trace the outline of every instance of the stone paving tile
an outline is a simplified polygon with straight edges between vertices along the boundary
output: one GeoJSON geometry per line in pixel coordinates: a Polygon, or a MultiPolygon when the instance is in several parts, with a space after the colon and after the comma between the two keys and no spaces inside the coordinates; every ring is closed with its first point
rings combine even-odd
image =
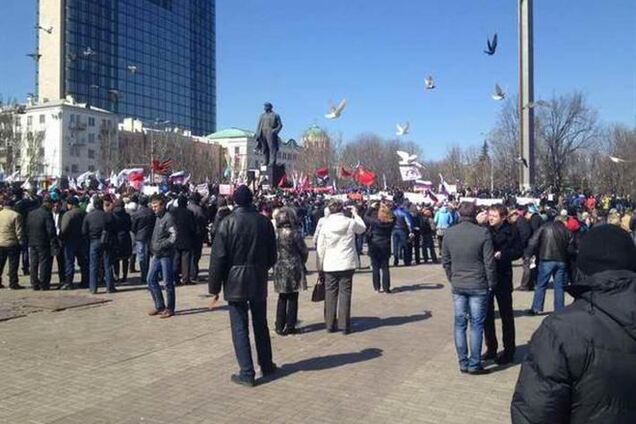
{"type": "MultiPolygon", "coordinates": [[[[167,321],[149,317],[144,313],[152,306],[146,290],[131,290],[113,295],[101,295],[96,297],[113,301],[98,307],[85,307],[52,313],[47,311],[0,323],[0,358],[5,366],[0,369],[0,423],[72,424],[77,423],[141,423],[145,424],[254,423],[494,423],[509,423],[509,404],[519,367],[512,366],[486,376],[468,376],[458,373],[452,334],[452,301],[443,271],[439,265],[392,268],[394,295],[380,295],[373,292],[368,269],[354,276],[353,300],[354,334],[327,334],[322,323],[322,305],[310,302],[310,291],[301,294],[299,317],[306,333],[282,338],[271,332],[275,360],[282,368],[278,376],[252,389],[235,386],[228,379],[236,369],[226,308],[211,311],[206,308],[205,285],[178,288],[177,308],[185,313],[167,321]]],[[[522,316],[516,319],[519,358],[523,355],[524,345],[542,318],[522,316]]],[[[38,296],[31,291],[12,292],[0,291],[0,305],[20,296],[38,296]]],[[[514,293],[516,309],[523,310],[530,304],[532,293],[514,293]]],[[[269,302],[269,324],[273,326],[276,296],[271,292],[269,302]]]]}

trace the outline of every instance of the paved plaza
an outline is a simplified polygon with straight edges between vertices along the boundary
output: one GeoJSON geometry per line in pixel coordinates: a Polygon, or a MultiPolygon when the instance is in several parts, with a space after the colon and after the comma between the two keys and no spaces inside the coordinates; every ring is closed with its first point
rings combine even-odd
{"type": "MultiPolygon", "coordinates": [[[[121,293],[90,296],[87,291],[60,292],[0,291],[0,311],[17,317],[0,323],[0,422],[15,424],[57,423],[82,424],[116,423],[173,424],[220,423],[509,423],[509,406],[520,365],[508,366],[483,377],[459,374],[452,336],[452,306],[450,290],[440,264],[392,268],[393,295],[376,294],[372,289],[370,269],[355,274],[353,293],[353,334],[326,334],[322,319],[322,305],[310,302],[311,292],[302,292],[299,304],[300,335],[281,337],[273,332],[276,296],[270,288],[268,313],[275,361],[282,369],[276,376],[252,389],[230,384],[230,375],[237,370],[230,334],[228,312],[222,300],[214,311],[207,309],[207,284],[177,288],[177,316],[167,320],[145,315],[151,307],[150,296],[135,275],[130,285],[121,287],[121,293]],[[86,300],[106,302],[83,305],[86,300]]],[[[527,350],[527,342],[543,317],[528,317],[519,312],[516,319],[518,352],[517,363],[527,350]]],[[[529,306],[532,294],[514,292],[515,309],[520,312],[529,306]]],[[[312,286],[317,275],[311,274],[308,279],[312,286]]],[[[208,255],[201,259],[207,270],[208,255]]],[[[522,269],[515,268],[516,282],[522,269]]],[[[551,292],[546,305],[551,310],[551,292]]],[[[314,265],[313,252],[308,264],[314,265]]]]}

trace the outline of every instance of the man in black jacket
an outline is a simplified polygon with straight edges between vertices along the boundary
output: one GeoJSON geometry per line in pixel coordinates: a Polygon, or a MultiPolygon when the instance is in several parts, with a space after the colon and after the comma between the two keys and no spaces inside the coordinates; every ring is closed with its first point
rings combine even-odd
{"type": "Polygon", "coordinates": [[[545,423],[596,424],[636,422],[636,367],[633,362],[636,357],[636,316],[633,309],[636,304],[636,247],[627,233],[611,225],[599,225],[591,229],[581,240],[577,265],[585,277],[568,288],[568,293],[574,297],[574,302],[563,310],[546,318],[532,337],[527,357],[522,365],[511,406],[512,423],[516,424],[545,423]]]}
{"type": "Polygon", "coordinates": [[[139,198],[139,209],[131,216],[131,230],[135,237],[136,254],[140,264],[141,279],[143,283],[147,283],[147,277],[150,258],[149,249],[149,245],[155,223],[155,214],[148,206],[148,196],[143,196],[139,198]]]}
{"type": "Polygon", "coordinates": [[[276,366],[272,360],[272,352],[267,319],[266,307],[268,270],[276,263],[277,257],[275,232],[271,222],[265,217],[259,214],[252,204],[252,194],[247,186],[243,185],[238,188],[234,194],[234,199],[237,207],[232,214],[223,219],[215,236],[210,260],[209,293],[213,295],[215,303],[223,286],[225,300],[229,303],[232,337],[236,355],[240,368],[240,373],[232,375],[231,379],[234,383],[250,386],[255,385],[255,375],[249,338],[248,319],[248,310],[251,311],[258,361],[263,377],[276,371],[276,366]]]}
{"type": "MultiPolygon", "coordinates": [[[[519,209],[520,212],[516,221],[515,225],[518,231],[524,251],[527,247],[530,239],[533,234],[533,228],[536,227],[538,229],[543,222],[538,214],[532,214],[528,215],[528,210],[527,206],[524,206],[519,209]]],[[[522,266],[523,272],[521,282],[517,290],[522,291],[533,291],[536,282],[537,272],[537,267],[530,268],[531,262],[531,257],[525,257],[522,266]]]]}
{"type": "Polygon", "coordinates": [[[88,272],[85,251],[86,251],[85,240],[82,233],[82,225],[86,214],[79,206],[79,201],[75,196],[70,196],[66,198],[67,208],[67,212],[62,215],[61,219],[59,236],[63,244],[65,262],[64,269],[65,279],[61,289],[72,289],[75,269],[75,257],[80,267],[81,277],[81,285],[87,288],[88,280],[88,272]]]}
{"type": "Polygon", "coordinates": [[[184,196],[179,196],[177,200],[177,207],[171,207],[170,212],[173,216],[174,223],[176,227],[177,235],[174,247],[173,269],[176,285],[188,285],[192,284],[191,276],[190,272],[191,268],[191,258],[196,236],[196,224],[194,215],[187,207],[187,198],[184,196]]]}
{"type": "Polygon", "coordinates": [[[558,311],[564,307],[564,290],[568,280],[569,247],[572,236],[563,223],[558,219],[552,222],[542,225],[532,236],[524,253],[524,258],[529,258],[535,254],[538,262],[538,271],[537,284],[531,309],[527,311],[531,316],[543,312],[546,289],[552,276],[554,280],[554,310],[558,311]]]}
{"type": "Polygon", "coordinates": [[[56,241],[56,231],[51,210],[51,204],[47,201],[38,208],[33,210],[28,214],[25,227],[27,242],[29,247],[30,269],[30,281],[31,285],[34,290],[49,290],[50,286],[52,262],[52,250],[53,246],[56,241]]]}
{"type": "Polygon", "coordinates": [[[497,285],[489,300],[488,310],[484,326],[485,343],[487,349],[483,357],[484,360],[496,360],[497,364],[501,365],[513,362],[516,347],[515,342],[515,330],[512,291],[513,293],[513,276],[512,261],[521,257],[523,251],[517,229],[507,222],[507,209],[501,205],[494,205],[489,208],[488,213],[489,227],[492,237],[497,274],[497,285]],[[498,343],[495,328],[494,305],[495,298],[498,306],[502,327],[504,351],[497,356],[498,343]]]}
{"type": "Polygon", "coordinates": [[[83,236],[89,240],[89,291],[93,294],[97,294],[98,280],[102,270],[108,293],[114,293],[116,290],[113,279],[111,256],[111,247],[114,243],[115,234],[111,214],[105,212],[103,199],[96,197],[93,201],[94,210],[87,214],[83,220],[82,229],[83,236]]]}
{"type": "Polygon", "coordinates": [[[154,194],[151,199],[152,208],[156,216],[155,224],[153,230],[150,243],[150,250],[152,257],[149,266],[148,277],[148,287],[154,302],[155,308],[149,312],[150,317],[157,315],[161,318],[169,318],[174,315],[176,304],[176,297],[173,270],[174,245],[178,236],[177,231],[172,214],[167,212],[166,207],[166,201],[164,196],[160,194],[154,194]],[[163,295],[158,280],[160,269],[166,289],[166,302],[164,303],[163,295]]]}
{"type": "Polygon", "coordinates": [[[188,208],[194,215],[196,231],[192,249],[190,273],[190,277],[192,281],[199,281],[199,263],[201,258],[203,245],[205,238],[208,221],[208,217],[205,211],[200,204],[201,200],[201,196],[198,192],[192,193],[192,195],[188,204],[188,208]]]}
{"type": "Polygon", "coordinates": [[[497,284],[496,267],[495,263],[492,239],[488,229],[481,227],[476,224],[477,209],[474,203],[462,202],[459,208],[460,223],[446,230],[442,247],[442,263],[448,279],[452,286],[454,309],[454,322],[455,342],[459,365],[461,372],[476,375],[488,373],[483,367],[481,357],[481,351],[484,325],[490,293],[494,290],[497,284]],[[466,333],[470,318],[470,355],[467,342],[466,333]]]}

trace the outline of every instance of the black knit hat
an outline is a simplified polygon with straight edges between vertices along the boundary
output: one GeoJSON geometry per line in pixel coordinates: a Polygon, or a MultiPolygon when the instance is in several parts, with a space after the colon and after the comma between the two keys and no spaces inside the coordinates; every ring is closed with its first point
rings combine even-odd
{"type": "Polygon", "coordinates": [[[636,271],[636,246],[633,240],[626,231],[619,227],[614,225],[602,225],[594,227],[582,237],[580,244],[577,260],[577,266],[585,275],[592,275],[603,271],[612,270],[627,270],[636,271]]]}
{"type": "Polygon", "coordinates": [[[240,185],[236,190],[233,195],[234,201],[238,206],[243,207],[251,205],[253,200],[253,195],[249,188],[245,185],[240,185]]]}

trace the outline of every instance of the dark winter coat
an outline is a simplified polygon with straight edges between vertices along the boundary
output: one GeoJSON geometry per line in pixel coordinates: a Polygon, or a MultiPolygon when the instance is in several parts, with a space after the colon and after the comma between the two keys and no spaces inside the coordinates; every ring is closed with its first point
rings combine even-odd
{"type": "Polygon", "coordinates": [[[367,232],[368,236],[367,240],[369,251],[369,256],[381,259],[385,259],[391,257],[391,237],[395,224],[395,220],[388,222],[381,222],[374,216],[367,215],[365,220],[368,228],[367,232]]]}
{"type": "Polygon", "coordinates": [[[130,215],[125,210],[123,207],[116,207],[113,211],[113,225],[116,236],[117,243],[116,244],[116,257],[122,259],[129,258],[132,254],[132,241],[130,233],[132,224],[130,215]]]}
{"type": "Polygon", "coordinates": [[[496,288],[497,281],[492,238],[488,229],[477,225],[474,221],[466,218],[461,218],[460,223],[446,230],[442,247],[442,262],[448,279],[451,283],[454,292],[464,293],[469,292],[481,292],[496,288]]]}
{"type": "Polygon", "coordinates": [[[520,237],[516,228],[512,225],[505,221],[504,221],[499,228],[490,227],[490,231],[492,236],[493,246],[494,253],[501,252],[500,258],[496,260],[497,273],[500,275],[504,273],[507,274],[512,274],[512,262],[518,259],[522,256],[523,250],[520,237]]]}
{"type": "Polygon", "coordinates": [[[173,217],[177,232],[177,238],[175,244],[175,248],[181,250],[189,250],[193,249],[196,238],[197,231],[195,218],[193,213],[186,207],[177,206],[170,209],[170,212],[173,217]]]}
{"type": "Polygon", "coordinates": [[[531,237],[533,233],[532,227],[529,221],[524,217],[520,216],[515,223],[516,228],[519,234],[520,240],[523,248],[526,248],[531,237]]]}
{"type": "Polygon", "coordinates": [[[82,227],[86,214],[80,207],[75,207],[62,215],[61,219],[59,236],[62,241],[72,241],[78,243],[83,240],[82,227]]]}
{"type": "Polygon", "coordinates": [[[178,236],[176,227],[174,223],[173,215],[166,210],[162,215],[157,215],[150,242],[150,250],[153,255],[159,258],[166,257],[172,257],[174,253],[174,246],[178,236]]]}
{"type": "Polygon", "coordinates": [[[56,230],[55,225],[51,211],[42,207],[40,207],[28,213],[25,226],[25,232],[28,246],[47,247],[53,247],[56,239],[56,230]]]}
{"type": "Polygon", "coordinates": [[[636,273],[629,271],[606,271],[587,278],[571,286],[567,290],[576,300],[561,312],[555,313],[545,319],[532,338],[527,357],[523,363],[511,405],[512,420],[514,424],[533,423],[603,424],[612,423],[636,423],[636,315],[634,311],[636,303],[636,273]]]}
{"type": "Polygon", "coordinates": [[[569,251],[572,235],[561,221],[553,221],[541,226],[532,236],[524,253],[524,256],[529,257],[535,254],[540,261],[555,261],[568,263],[570,259],[570,253],[569,251]]]}
{"type": "Polygon", "coordinates": [[[305,273],[305,266],[308,256],[308,250],[302,235],[299,230],[289,227],[277,228],[277,245],[278,259],[273,269],[273,280],[276,293],[293,293],[307,288],[305,273]]]}
{"type": "Polygon", "coordinates": [[[205,237],[206,230],[208,223],[208,216],[203,208],[198,204],[193,202],[189,202],[187,208],[193,213],[195,221],[196,235],[197,240],[201,243],[205,237]]]}
{"type": "Polygon", "coordinates": [[[220,224],[226,217],[230,215],[232,211],[231,211],[229,207],[225,206],[220,208],[219,208],[215,216],[214,220],[210,229],[210,241],[213,242],[215,236],[218,231],[220,224]]]}
{"type": "Polygon", "coordinates": [[[90,240],[98,240],[102,239],[102,234],[105,230],[110,234],[114,234],[113,230],[112,215],[105,212],[101,209],[94,209],[85,216],[82,227],[82,234],[90,240]]]}
{"type": "Polygon", "coordinates": [[[238,207],[222,221],[214,238],[210,259],[209,288],[210,294],[218,294],[223,287],[225,300],[238,302],[245,301],[264,301],[267,297],[267,289],[268,271],[276,262],[277,256],[275,231],[270,221],[253,207],[238,207]]]}
{"type": "Polygon", "coordinates": [[[132,231],[135,235],[135,241],[149,242],[151,238],[154,227],[156,217],[153,211],[149,208],[145,206],[140,206],[138,210],[132,215],[131,219],[132,231]]]}

